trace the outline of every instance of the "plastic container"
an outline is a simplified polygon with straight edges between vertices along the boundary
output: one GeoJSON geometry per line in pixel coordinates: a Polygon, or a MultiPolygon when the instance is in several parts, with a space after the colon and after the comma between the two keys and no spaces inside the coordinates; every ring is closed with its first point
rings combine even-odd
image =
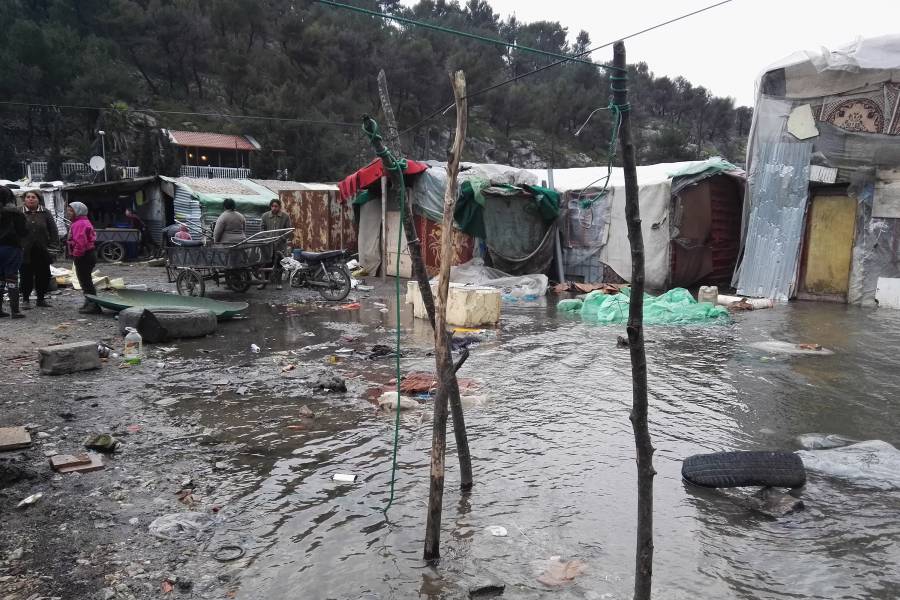
{"type": "Polygon", "coordinates": [[[141,364],[142,354],[142,338],[135,328],[128,327],[126,330],[128,332],[124,339],[125,345],[124,344],[123,358],[126,363],[132,365],[137,365],[141,364]]]}
{"type": "Polygon", "coordinates": [[[701,286],[699,289],[697,299],[698,302],[706,302],[714,305],[717,304],[718,294],[718,290],[717,286],[701,286]]]}

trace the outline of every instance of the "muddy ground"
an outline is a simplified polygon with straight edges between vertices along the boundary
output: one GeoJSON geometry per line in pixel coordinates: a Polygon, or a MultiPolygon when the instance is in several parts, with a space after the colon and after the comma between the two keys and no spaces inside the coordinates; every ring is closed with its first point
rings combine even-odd
{"type": "MultiPolygon", "coordinates": [[[[189,511],[212,523],[227,516],[230,500],[241,491],[241,471],[231,463],[237,454],[253,454],[253,449],[223,442],[220,430],[201,424],[198,414],[178,409],[179,401],[212,403],[237,401],[250,392],[285,398],[296,416],[296,408],[309,404],[332,392],[315,389],[319,377],[332,375],[330,363],[314,353],[305,361],[286,352],[267,352],[262,323],[251,318],[222,322],[214,337],[145,347],[143,364],[128,368],[115,356],[104,361],[102,369],[55,377],[39,375],[36,348],[54,344],[88,340],[105,343],[121,352],[122,340],[114,314],[80,315],[81,293],[64,288],[51,297],[52,308],[29,310],[24,320],[0,320],[0,427],[24,425],[34,441],[28,449],[0,452],[0,596],[5,600],[186,597],[209,598],[241,598],[234,562],[216,560],[230,558],[228,548],[213,548],[202,532],[168,540],[150,535],[149,526],[158,516],[189,511]],[[92,433],[110,433],[121,442],[115,454],[105,456],[106,468],[98,472],[62,475],[52,472],[47,460],[52,454],[82,452],[84,440],[92,433]],[[17,508],[19,501],[38,492],[44,496],[32,506],[17,508]],[[257,341],[264,349],[262,354],[253,354],[248,347],[257,341]]],[[[277,291],[271,287],[263,291],[252,289],[247,296],[257,306],[284,316],[285,304],[319,306],[317,294],[296,290],[277,291]]],[[[101,273],[170,292],[163,269],[137,265],[100,266],[101,273]]],[[[307,428],[311,419],[301,414],[285,422],[279,417],[255,424],[276,433],[307,428]]],[[[306,331],[304,345],[315,345],[315,334],[306,331]]],[[[240,297],[214,291],[209,295],[235,300],[240,297]]],[[[360,387],[350,392],[365,396],[360,387]]],[[[355,291],[347,301],[361,297],[355,291]]]]}

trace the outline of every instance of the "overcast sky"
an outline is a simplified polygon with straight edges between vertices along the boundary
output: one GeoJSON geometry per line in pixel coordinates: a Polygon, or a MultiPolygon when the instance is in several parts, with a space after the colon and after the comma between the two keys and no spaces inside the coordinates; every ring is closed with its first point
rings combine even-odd
{"type": "MultiPolygon", "coordinates": [[[[703,85],[719,96],[731,96],[740,104],[753,105],[755,79],[766,66],[796,51],[827,47],[832,49],[853,41],[858,36],[871,37],[900,31],[900,0],[816,0],[734,0],[729,3],[637,37],[625,43],[629,62],[645,61],[655,75],[683,76],[696,85],[703,85]]],[[[626,0],[622,2],[607,0],[488,0],[492,7],[504,18],[514,13],[520,21],[554,20],[569,28],[569,38],[572,42],[580,29],[587,30],[595,46],[714,3],[716,0],[626,0]]],[[[595,52],[595,60],[610,60],[612,55],[611,48],[595,52]]],[[[415,5],[415,0],[404,0],[404,4],[415,5]]]]}

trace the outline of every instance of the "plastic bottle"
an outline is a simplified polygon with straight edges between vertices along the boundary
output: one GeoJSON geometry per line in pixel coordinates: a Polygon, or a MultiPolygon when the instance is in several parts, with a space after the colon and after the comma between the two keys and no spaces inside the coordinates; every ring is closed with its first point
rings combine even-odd
{"type": "Polygon", "coordinates": [[[123,358],[126,363],[132,365],[137,365],[141,364],[142,352],[142,338],[136,329],[129,327],[125,329],[128,332],[124,339],[125,343],[123,353],[123,358]]]}
{"type": "Polygon", "coordinates": [[[698,293],[698,302],[705,302],[710,303],[715,305],[717,302],[718,294],[718,290],[717,286],[700,286],[698,293]]]}

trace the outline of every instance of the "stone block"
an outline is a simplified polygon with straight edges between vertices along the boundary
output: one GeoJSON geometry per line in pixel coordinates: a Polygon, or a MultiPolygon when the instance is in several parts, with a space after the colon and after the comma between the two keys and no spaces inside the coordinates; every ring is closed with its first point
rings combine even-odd
{"type": "Polygon", "coordinates": [[[96,342],[78,342],[45,347],[38,349],[41,373],[47,375],[59,375],[95,369],[99,369],[101,365],[96,342]]]}
{"type": "MultiPolygon", "coordinates": [[[[494,288],[450,283],[447,304],[447,324],[463,327],[474,327],[499,323],[501,311],[501,290],[494,288]]],[[[414,305],[414,317],[427,319],[427,313],[416,282],[412,281],[408,283],[406,302],[414,305]]],[[[432,285],[433,292],[436,296],[437,286],[432,285]]]]}

